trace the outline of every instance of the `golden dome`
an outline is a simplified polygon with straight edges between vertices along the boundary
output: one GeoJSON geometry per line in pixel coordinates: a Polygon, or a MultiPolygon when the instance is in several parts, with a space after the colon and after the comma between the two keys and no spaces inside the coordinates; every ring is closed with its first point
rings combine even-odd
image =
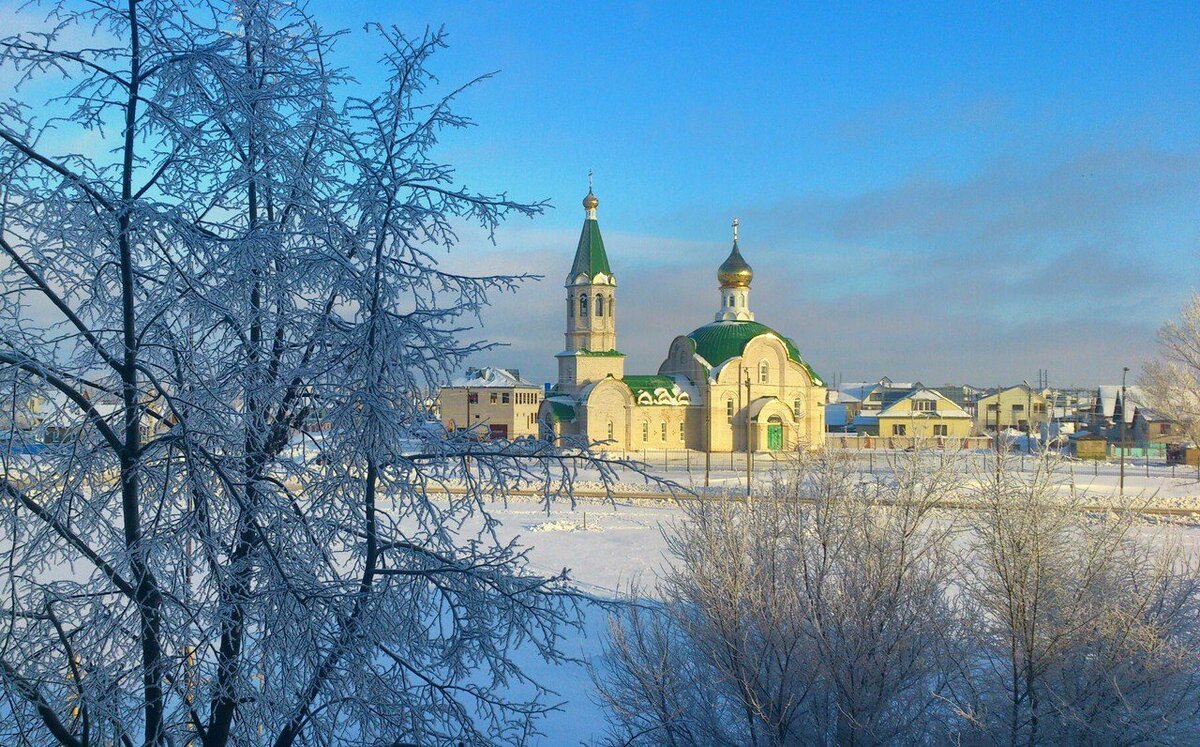
{"type": "Polygon", "coordinates": [[[589,192],[582,202],[585,209],[590,210],[596,209],[598,205],[598,199],[589,188],[589,192]]]}
{"type": "Polygon", "coordinates": [[[740,253],[736,239],[729,257],[718,268],[718,279],[722,288],[749,288],[753,277],[753,271],[751,267],[744,259],[740,253]]]}

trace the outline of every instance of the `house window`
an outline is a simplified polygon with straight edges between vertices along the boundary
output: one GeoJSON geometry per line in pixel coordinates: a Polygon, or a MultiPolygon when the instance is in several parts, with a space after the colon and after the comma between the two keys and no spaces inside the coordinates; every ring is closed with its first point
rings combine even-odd
{"type": "Polygon", "coordinates": [[[498,400],[498,393],[492,392],[490,395],[490,404],[497,404],[498,400]]]}
{"type": "Polygon", "coordinates": [[[892,435],[902,437],[906,436],[906,424],[893,424],[892,429],[892,435]]]}
{"type": "Polygon", "coordinates": [[[1047,410],[1046,404],[1042,403],[1035,403],[1033,406],[1033,412],[1036,414],[1045,414],[1047,410]]]}
{"type": "Polygon", "coordinates": [[[1160,423],[1159,426],[1159,433],[1163,435],[1170,434],[1171,430],[1171,423],[1160,423]]]}
{"type": "Polygon", "coordinates": [[[732,398],[728,398],[726,401],[726,411],[727,423],[732,424],[734,416],[734,402],[732,398]]]}
{"type": "Polygon", "coordinates": [[[1012,410],[1014,413],[1021,412],[1023,413],[1026,407],[1022,404],[1012,404],[1012,410]]]}
{"type": "Polygon", "coordinates": [[[504,392],[501,396],[501,400],[502,404],[510,404],[511,400],[510,393],[504,392]]]}
{"type": "Polygon", "coordinates": [[[932,400],[914,400],[912,409],[917,412],[931,412],[935,411],[935,402],[932,400]]]}
{"type": "Polygon", "coordinates": [[[759,367],[759,373],[758,375],[760,384],[766,384],[769,380],[769,368],[768,364],[765,360],[760,362],[759,367]]]}
{"type": "Polygon", "coordinates": [[[661,438],[662,442],[666,443],[667,439],[667,423],[665,420],[660,422],[661,438]]]}
{"type": "Polygon", "coordinates": [[[467,399],[468,403],[473,404],[478,404],[478,393],[474,392],[468,392],[467,399]]]}
{"type": "Polygon", "coordinates": [[[934,436],[943,437],[948,436],[948,426],[944,424],[935,424],[933,427],[933,432],[934,436]]]}
{"type": "Polygon", "coordinates": [[[988,404],[986,408],[988,412],[997,412],[999,406],[996,402],[991,404],[988,404]]]}
{"type": "Polygon", "coordinates": [[[595,315],[598,317],[602,317],[604,314],[604,297],[600,294],[596,294],[595,299],[595,315]]]}
{"type": "Polygon", "coordinates": [[[648,421],[643,420],[642,425],[642,436],[643,442],[647,442],[649,437],[648,435],[649,431],[648,421]]]}
{"type": "Polygon", "coordinates": [[[584,293],[579,296],[579,316],[583,317],[588,315],[588,295],[584,293]]]}
{"type": "Polygon", "coordinates": [[[612,421],[608,421],[607,426],[607,439],[610,441],[614,440],[614,425],[612,421]]]}

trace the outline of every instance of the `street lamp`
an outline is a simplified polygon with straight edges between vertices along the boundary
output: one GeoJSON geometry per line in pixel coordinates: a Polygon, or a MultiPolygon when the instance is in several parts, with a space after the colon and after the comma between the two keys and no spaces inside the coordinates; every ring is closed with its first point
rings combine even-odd
{"type": "Polygon", "coordinates": [[[1126,388],[1126,377],[1130,369],[1127,367],[1123,367],[1121,391],[1121,408],[1119,430],[1120,469],[1119,484],[1119,497],[1123,498],[1124,481],[1125,471],[1125,430],[1127,399],[1126,388]]]}

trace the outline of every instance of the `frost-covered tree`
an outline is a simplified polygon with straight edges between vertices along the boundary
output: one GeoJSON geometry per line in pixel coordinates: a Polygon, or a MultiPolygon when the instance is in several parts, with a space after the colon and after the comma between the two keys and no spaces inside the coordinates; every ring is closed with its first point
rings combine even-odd
{"type": "Polygon", "coordinates": [[[1193,443],[1200,444],[1200,294],[1195,294],[1183,308],[1179,320],[1165,323],[1158,332],[1160,357],[1148,364],[1141,382],[1148,405],[1167,417],[1180,423],[1193,443]]]}
{"type": "Polygon", "coordinates": [[[367,94],[330,61],[337,41],[299,6],[284,0],[67,0],[47,6],[47,26],[0,40],[0,65],[24,85],[0,104],[0,362],[7,404],[40,401],[44,427],[60,442],[33,456],[19,456],[29,418],[4,418],[0,663],[0,742],[5,744],[242,745],[522,742],[550,703],[546,691],[524,678],[514,648],[557,659],[559,635],[574,619],[563,577],[531,574],[519,547],[497,539],[485,500],[529,479],[551,488],[571,479],[571,462],[539,442],[490,443],[442,432],[428,421],[428,392],[482,345],[463,338],[490,293],[508,291],[523,278],[462,276],[441,270],[435,255],[456,243],[455,227],[472,222],[489,231],[508,215],[535,215],[543,206],[468,191],[433,154],[441,132],[466,126],[427,69],[444,38],[375,27],[385,84],[367,94]],[[466,494],[435,500],[427,489],[452,482],[466,494]]]}

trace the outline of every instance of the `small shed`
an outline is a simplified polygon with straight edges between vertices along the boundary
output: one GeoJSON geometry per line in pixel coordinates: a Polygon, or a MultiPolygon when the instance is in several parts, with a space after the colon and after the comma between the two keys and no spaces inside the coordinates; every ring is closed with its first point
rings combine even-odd
{"type": "Polygon", "coordinates": [[[1187,444],[1168,444],[1166,448],[1167,462],[1172,465],[1187,465],[1200,467],[1200,449],[1195,446],[1187,444]]]}
{"type": "Polygon", "coordinates": [[[1071,436],[1071,448],[1073,456],[1080,459],[1103,461],[1107,459],[1108,453],[1108,442],[1106,438],[1100,435],[1087,432],[1071,436]]]}

